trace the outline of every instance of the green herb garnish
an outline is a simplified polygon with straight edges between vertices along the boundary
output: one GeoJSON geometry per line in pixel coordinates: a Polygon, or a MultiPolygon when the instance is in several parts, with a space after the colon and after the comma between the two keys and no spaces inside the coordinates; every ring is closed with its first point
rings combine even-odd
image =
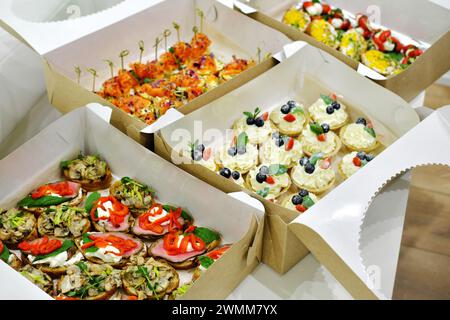
{"type": "Polygon", "coordinates": [[[303,199],[302,205],[306,207],[308,209],[312,207],[315,203],[314,202],[310,196],[305,196],[303,199]]]}
{"type": "Polygon", "coordinates": [[[199,262],[202,267],[206,269],[208,269],[214,262],[215,261],[211,258],[207,256],[203,256],[199,257],[199,262]]]}
{"type": "Polygon", "coordinates": [[[327,106],[332,104],[334,101],[331,97],[321,94],[320,96],[321,98],[327,106]]]}
{"type": "Polygon", "coordinates": [[[311,164],[315,166],[319,160],[323,159],[324,155],[323,153],[319,153],[314,155],[309,159],[311,160],[309,160],[311,164]]]}
{"type": "Polygon", "coordinates": [[[245,149],[247,144],[248,144],[249,139],[247,134],[245,132],[241,132],[243,133],[240,133],[237,139],[237,146],[236,144],[237,149],[245,149]]]}
{"type": "Polygon", "coordinates": [[[220,235],[216,232],[204,227],[198,227],[194,230],[194,234],[198,237],[202,239],[207,245],[211,243],[216,240],[218,240],[220,239],[220,235]]]}
{"type": "Polygon", "coordinates": [[[7,247],[5,246],[4,245],[2,253],[1,251],[0,254],[0,259],[4,261],[6,263],[8,263],[9,257],[10,257],[10,253],[7,247]]]}
{"type": "MultiPolygon", "coordinates": [[[[83,244],[89,243],[94,241],[90,239],[88,233],[84,233],[82,237],[83,244]]],[[[99,250],[98,249],[98,248],[94,246],[92,246],[84,250],[85,253],[93,253],[99,250]]]]}
{"type": "Polygon", "coordinates": [[[369,133],[372,137],[376,138],[377,136],[375,130],[372,128],[370,128],[366,126],[364,129],[365,131],[369,133]]]}
{"type": "Polygon", "coordinates": [[[101,196],[102,195],[98,192],[94,192],[89,195],[89,196],[86,200],[85,207],[85,211],[88,213],[90,213],[94,204],[98,201],[101,196]]]}
{"type": "Polygon", "coordinates": [[[21,200],[18,204],[19,207],[26,207],[31,208],[42,207],[55,206],[69,201],[74,198],[63,197],[49,196],[44,196],[40,198],[36,199],[33,199],[30,195],[25,198],[21,200]]]}
{"type": "Polygon", "coordinates": [[[71,240],[65,240],[62,245],[61,247],[50,253],[45,255],[40,255],[36,256],[34,261],[37,261],[42,260],[47,258],[56,256],[59,254],[68,250],[74,246],[74,242],[71,240]]]}
{"type": "Polygon", "coordinates": [[[261,109],[258,107],[257,107],[254,112],[255,113],[247,112],[243,112],[244,115],[248,118],[256,119],[259,115],[261,113],[261,109]]]}
{"type": "Polygon", "coordinates": [[[279,176],[284,174],[288,171],[288,167],[283,165],[270,165],[269,168],[269,175],[272,176],[279,176]]]}
{"type": "Polygon", "coordinates": [[[323,130],[322,126],[317,123],[313,122],[315,123],[310,123],[310,130],[318,136],[322,134],[324,134],[324,130],[323,130]]]}
{"type": "Polygon", "coordinates": [[[270,191],[271,190],[267,187],[262,190],[257,191],[256,193],[260,196],[264,198],[265,198],[269,195],[270,191]]]}

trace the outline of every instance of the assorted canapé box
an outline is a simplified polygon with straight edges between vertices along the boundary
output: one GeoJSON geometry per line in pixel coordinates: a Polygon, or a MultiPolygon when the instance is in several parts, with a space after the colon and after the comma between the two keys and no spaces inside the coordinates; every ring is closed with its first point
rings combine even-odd
{"type": "Polygon", "coordinates": [[[260,261],[262,247],[263,213],[189,175],[144,148],[116,129],[90,109],[80,108],[59,119],[0,162],[1,176],[11,182],[1,186],[0,238],[2,246],[0,264],[0,296],[4,299],[46,299],[50,295],[59,299],[164,299],[169,298],[224,299],[260,261]]]}
{"type": "MultiPolygon", "coordinates": [[[[187,114],[259,75],[277,63],[271,56],[281,50],[290,40],[283,34],[259,23],[213,0],[183,1],[167,1],[149,2],[146,7],[137,12],[131,11],[107,26],[86,35],[81,34],[68,43],[55,38],[55,42],[45,46],[40,45],[41,32],[54,33],[51,28],[71,29],[71,21],[29,24],[11,17],[2,17],[3,25],[14,34],[29,43],[44,59],[48,93],[51,103],[64,113],[91,102],[98,102],[122,110],[112,120],[113,125],[142,144],[151,144],[151,137],[145,133],[154,132],[155,127],[176,118],[171,111],[175,110],[182,114],[187,114]],[[155,124],[159,118],[162,122],[155,124]]],[[[79,19],[93,19],[94,15],[79,19]]]]}
{"type": "Polygon", "coordinates": [[[194,113],[163,129],[155,138],[156,152],[162,156],[218,188],[227,192],[243,190],[256,197],[264,203],[268,217],[265,235],[264,261],[280,273],[285,273],[309,252],[288,229],[288,223],[323,197],[326,202],[326,194],[360,168],[370,174],[370,158],[377,155],[417,124],[420,120],[415,112],[405,101],[354,72],[344,64],[326,53],[318,54],[317,49],[307,45],[270,71],[194,113]],[[212,155],[208,158],[196,159],[196,154],[191,153],[190,144],[198,139],[205,147],[205,152],[212,155]],[[265,118],[262,126],[255,124],[248,125],[247,118],[258,106],[261,110],[258,118],[265,118]],[[301,197],[293,197],[303,189],[311,193],[304,203],[298,203],[301,197]],[[364,146],[352,146],[352,141],[348,142],[355,135],[362,138],[364,146]],[[327,105],[331,106],[336,99],[341,108],[327,114],[327,105]],[[227,171],[237,171],[241,178],[228,177],[227,171]],[[297,103],[296,107],[283,110],[290,100],[297,103]],[[246,151],[241,153],[241,140],[247,140],[246,151]],[[366,156],[360,158],[356,155],[358,151],[365,151],[366,156]],[[269,168],[269,173],[262,172],[261,164],[269,168]],[[308,165],[302,162],[304,157],[308,157],[308,165]],[[351,128],[349,136],[342,133],[351,128]],[[357,123],[360,118],[364,118],[364,123],[357,123]],[[243,138],[242,132],[246,133],[247,139],[243,138]],[[272,176],[268,181],[264,176],[272,176]],[[328,96],[335,93],[333,99],[328,96]],[[277,166],[281,169],[275,173],[277,166]]]}
{"type": "Polygon", "coordinates": [[[405,0],[396,1],[380,0],[355,1],[339,0],[322,1],[264,0],[254,0],[250,1],[235,1],[236,8],[256,20],[282,32],[294,40],[305,41],[327,52],[372,79],[387,89],[396,93],[409,102],[448,71],[450,67],[448,56],[450,49],[450,13],[449,9],[429,1],[417,0],[413,1],[405,0]]]}

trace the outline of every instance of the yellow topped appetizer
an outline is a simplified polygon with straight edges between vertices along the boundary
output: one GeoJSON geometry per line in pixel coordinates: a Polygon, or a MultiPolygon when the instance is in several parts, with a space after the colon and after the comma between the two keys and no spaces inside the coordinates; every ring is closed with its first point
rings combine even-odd
{"type": "Polygon", "coordinates": [[[367,51],[367,43],[363,35],[356,30],[352,29],[346,32],[342,37],[339,50],[340,52],[354,60],[360,61],[363,53],[367,51]]]}

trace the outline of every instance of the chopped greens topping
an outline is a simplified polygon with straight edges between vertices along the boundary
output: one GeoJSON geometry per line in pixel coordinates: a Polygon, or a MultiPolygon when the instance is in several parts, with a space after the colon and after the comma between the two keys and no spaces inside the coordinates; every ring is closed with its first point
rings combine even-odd
{"type": "Polygon", "coordinates": [[[270,189],[267,187],[262,190],[257,191],[256,193],[260,196],[264,198],[265,198],[269,195],[270,189]]]}

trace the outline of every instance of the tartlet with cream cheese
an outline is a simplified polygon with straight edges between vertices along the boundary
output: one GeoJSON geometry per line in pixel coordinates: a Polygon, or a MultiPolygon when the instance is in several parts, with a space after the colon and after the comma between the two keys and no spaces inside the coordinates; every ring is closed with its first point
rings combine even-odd
{"type": "Polygon", "coordinates": [[[246,178],[246,184],[247,188],[253,191],[262,197],[268,200],[273,201],[278,197],[286,192],[290,188],[291,184],[291,180],[288,173],[288,167],[281,165],[266,165],[264,164],[250,171],[246,178]]]}
{"type": "Polygon", "coordinates": [[[268,140],[260,146],[259,154],[259,158],[261,163],[272,164],[279,164],[284,165],[290,168],[290,167],[294,166],[303,155],[302,145],[301,145],[300,141],[292,137],[282,135],[278,132],[272,133],[272,138],[268,140]]]}
{"type": "Polygon", "coordinates": [[[324,158],[322,154],[318,154],[308,158],[302,158],[297,166],[292,169],[291,176],[293,183],[300,188],[316,194],[320,194],[325,192],[333,187],[337,176],[331,166],[331,158],[324,158]]]}
{"type": "Polygon", "coordinates": [[[242,132],[232,140],[231,144],[227,143],[216,155],[216,163],[222,168],[228,168],[233,171],[239,171],[242,175],[246,173],[258,165],[258,147],[255,145],[249,142],[249,137],[246,132],[242,132]]]}
{"type": "Polygon", "coordinates": [[[300,138],[303,147],[303,151],[306,155],[311,156],[318,153],[322,153],[326,157],[335,155],[338,153],[342,146],[340,139],[337,134],[330,130],[330,126],[328,124],[324,123],[321,125],[313,121],[308,127],[304,129],[300,138]]]}
{"type": "Polygon", "coordinates": [[[304,189],[302,189],[296,194],[291,194],[282,201],[281,205],[286,208],[300,213],[304,213],[306,211],[319,201],[319,198],[315,194],[311,193],[304,189]]]}
{"type": "Polygon", "coordinates": [[[253,113],[249,112],[244,112],[244,117],[235,122],[233,128],[235,132],[236,136],[243,132],[247,134],[249,143],[257,145],[265,142],[269,138],[273,131],[272,123],[269,120],[269,113],[267,112],[261,113],[260,109],[257,107],[253,113]]]}
{"type": "Polygon", "coordinates": [[[347,112],[347,107],[343,104],[337,101],[336,95],[332,94],[328,96],[321,94],[320,98],[312,105],[309,107],[308,112],[311,119],[316,122],[320,124],[325,123],[329,125],[331,130],[336,130],[340,128],[346,124],[349,120],[349,116],[347,112]]]}
{"type": "Polygon", "coordinates": [[[358,152],[354,151],[346,155],[345,155],[339,164],[338,169],[341,176],[346,179],[354,174],[374,159],[374,157],[372,154],[368,154],[364,152],[358,152]]]}
{"type": "Polygon", "coordinates": [[[194,141],[196,142],[190,144],[189,147],[189,153],[184,155],[189,157],[194,163],[194,164],[198,164],[203,166],[207,168],[212,171],[216,171],[217,169],[217,165],[214,158],[213,149],[209,147],[207,148],[202,144],[201,143],[200,145],[198,141],[194,141]]]}
{"type": "Polygon", "coordinates": [[[305,112],[303,106],[296,102],[291,100],[279,108],[273,110],[270,114],[270,119],[274,125],[278,128],[279,132],[285,135],[291,136],[295,136],[299,135],[307,122],[307,117],[305,112]]]}
{"type": "Polygon", "coordinates": [[[358,118],[356,123],[350,124],[342,128],[340,132],[340,137],[343,144],[349,149],[353,151],[359,151],[370,152],[374,150],[379,147],[377,136],[372,124],[363,118],[358,118]]]}

